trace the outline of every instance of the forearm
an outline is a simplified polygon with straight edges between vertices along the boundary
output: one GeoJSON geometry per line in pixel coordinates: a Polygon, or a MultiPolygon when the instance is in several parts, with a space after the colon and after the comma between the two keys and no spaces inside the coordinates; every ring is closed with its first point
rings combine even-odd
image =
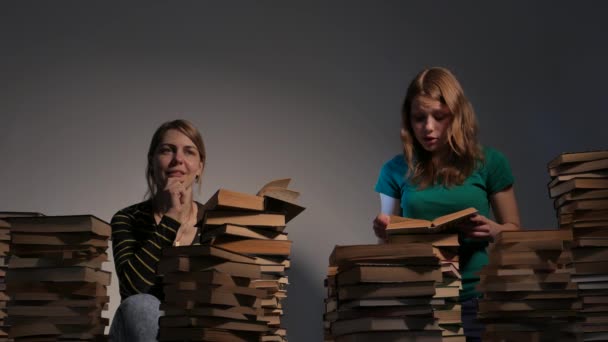
{"type": "Polygon", "coordinates": [[[501,225],[500,226],[500,231],[510,231],[519,230],[521,229],[519,225],[514,223],[505,223],[501,225]]]}
{"type": "Polygon", "coordinates": [[[135,231],[148,229],[148,227],[135,227],[137,220],[132,218],[127,221],[128,215],[116,215],[112,221],[113,235],[113,248],[114,260],[121,291],[121,295],[126,296],[139,293],[147,293],[151,287],[155,285],[157,274],[156,269],[162,253],[162,248],[171,246],[175,240],[176,232],[180,224],[176,221],[168,217],[164,217],[158,225],[155,225],[152,233],[144,239],[136,239],[135,231]]]}
{"type": "Polygon", "coordinates": [[[522,229],[517,224],[508,222],[509,223],[499,224],[497,223],[490,225],[490,234],[493,240],[500,232],[507,231],[514,231],[522,229]]]}

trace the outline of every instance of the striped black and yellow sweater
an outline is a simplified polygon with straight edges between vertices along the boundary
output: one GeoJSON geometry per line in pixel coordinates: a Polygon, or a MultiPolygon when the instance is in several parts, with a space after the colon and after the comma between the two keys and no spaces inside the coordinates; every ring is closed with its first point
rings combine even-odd
{"type": "MultiPolygon", "coordinates": [[[[163,216],[157,225],[154,218],[152,202],[146,201],[128,207],[117,212],[111,219],[113,252],[115,267],[119,282],[121,301],[134,294],[143,293],[151,294],[162,300],[164,296],[162,289],[162,280],[157,273],[157,266],[162,253],[162,248],[172,246],[176,237],[176,233],[181,223],[167,216],[163,216]]],[[[196,201],[198,207],[197,222],[196,226],[198,231],[193,241],[195,243],[199,242],[203,212],[203,206],[196,201]]]]}

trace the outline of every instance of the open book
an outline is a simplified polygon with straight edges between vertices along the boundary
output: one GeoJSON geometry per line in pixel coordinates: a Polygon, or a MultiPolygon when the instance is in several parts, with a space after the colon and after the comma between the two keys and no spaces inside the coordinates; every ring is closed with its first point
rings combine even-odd
{"type": "Polygon", "coordinates": [[[463,210],[438,217],[431,221],[427,220],[410,218],[395,216],[390,216],[390,223],[386,228],[387,235],[411,234],[428,233],[438,233],[453,230],[457,224],[462,223],[478,213],[477,209],[471,207],[463,210]]]}
{"type": "Polygon", "coordinates": [[[305,208],[296,203],[300,194],[299,192],[287,188],[291,180],[289,177],[285,179],[274,180],[266,184],[258,191],[257,196],[263,196],[265,199],[266,210],[274,212],[280,212],[285,214],[285,221],[288,222],[293,218],[301,213],[305,208]]]}

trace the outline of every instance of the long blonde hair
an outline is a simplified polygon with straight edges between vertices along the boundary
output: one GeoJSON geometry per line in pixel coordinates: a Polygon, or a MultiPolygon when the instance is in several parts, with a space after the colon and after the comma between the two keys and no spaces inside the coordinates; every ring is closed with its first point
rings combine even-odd
{"type": "Polygon", "coordinates": [[[437,184],[442,184],[446,187],[463,184],[464,180],[473,173],[479,161],[483,161],[483,154],[477,139],[477,121],[472,105],[465,96],[462,87],[456,78],[449,70],[439,67],[432,67],[424,70],[417,75],[409,85],[402,109],[402,126],[401,135],[404,151],[404,156],[408,165],[408,172],[406,176],[420,189],[437,184]],[[416,139],[411,124],[411,108],[413,100],[418,94],[441,102],[448,107],[452,115],[451,125],[447,128],[447,141],[450,147],[448,157],[441,160],[433,160],[431,153],[425,150],[416,139]]]}

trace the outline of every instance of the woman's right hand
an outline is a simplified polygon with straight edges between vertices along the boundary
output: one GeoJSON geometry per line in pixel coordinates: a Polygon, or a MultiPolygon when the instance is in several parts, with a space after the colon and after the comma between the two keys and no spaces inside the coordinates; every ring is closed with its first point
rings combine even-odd
{"type": "Polygon", "coordinates": [[[164,197],[167,202],[166,208],[169,208],[165,214],[178,222],[183,223],[188,219],[188,213],[184,210],[185,206],[186,193],[186,189],[182,182],[177,179],[173,178],[169,178],[168,182],[164,189],[164,197]]]}
{"type": "Polygon", "coordinates": [[[373,221],[373,228],[376,236],[386,242],[387,240],[386,230],[387,226],[390,222],[390,216],[380,213],[373,221]]]}

